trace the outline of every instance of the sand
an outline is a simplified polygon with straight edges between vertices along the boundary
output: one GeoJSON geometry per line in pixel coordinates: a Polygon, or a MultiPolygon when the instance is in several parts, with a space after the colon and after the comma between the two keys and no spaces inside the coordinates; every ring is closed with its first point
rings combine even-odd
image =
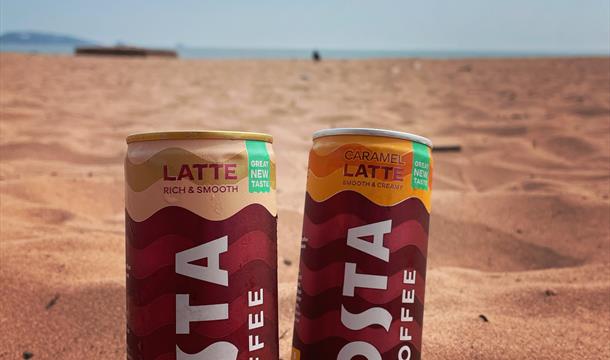
{"type": "Polygon", "coordinates": [[[437,144],[461,144],[461,152],[436,153],[424,332],[423,359],[609,359],[610,349],[610,59],[379,60],[360,61],[200,61],[0,54],[0,284],[0,359],[20,359],[27,350],[37,359],[124,359],[124,215],[122,158],[126,149],[124,137],[133,132],[167,129],[222,129],[272,132],[278,160],[279,244],[279,290],[281,313],[281,358],[289,359],[308,151],[311,133],[319,128],[347,126],[392,128],[428,136],[437,144]]]}

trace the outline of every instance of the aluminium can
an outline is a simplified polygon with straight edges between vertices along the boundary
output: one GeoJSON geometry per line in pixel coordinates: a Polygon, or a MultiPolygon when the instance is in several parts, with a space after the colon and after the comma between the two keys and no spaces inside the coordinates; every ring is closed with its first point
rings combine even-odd
{"type": "Polygon", "coordinates": [[[425,138],[407,133],[377,129],[347,128],[322,130],[314,133],[309,161],[293,339],[292,360],[315,360],[324,359],[413,360],[421,358],[424,295],[432,176],[431,142],[425,138]]]}
{"type": "Polygon", "coordinates": [[[275,158],[270,134],[211,131],[188,131],[138,134],[127,137],[128,148],[125,160],[127,337],[127,360],[213,360],[278,359],[277,263],[275,158]]]}

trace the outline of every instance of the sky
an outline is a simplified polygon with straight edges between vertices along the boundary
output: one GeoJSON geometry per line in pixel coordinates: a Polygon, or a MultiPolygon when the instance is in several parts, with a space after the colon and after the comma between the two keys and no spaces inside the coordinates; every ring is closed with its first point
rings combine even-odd
{"type": "Polygon", "coordinates": [[[300,0],[105,0],[101,1],[73,0],[0,0],[0,32],[33,30],[71,35],[110,45],[118,42],[146,46],[173,46],[177,44],[196,47],[254,48],[398,50],[517,51],[577,54],[582,53],[610,54],[610,0],[300,0]]]}

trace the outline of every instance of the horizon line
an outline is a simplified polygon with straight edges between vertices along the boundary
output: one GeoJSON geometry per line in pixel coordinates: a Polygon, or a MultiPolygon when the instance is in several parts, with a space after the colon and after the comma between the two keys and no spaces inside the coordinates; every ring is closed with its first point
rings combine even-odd
{"type": "Polygon", "coordinates": [[[71,37],[77,40],[93,43],[90,45],[107,46],[115,46],[119,44],[127,46],[179,49],[181,48],[192,49],[226,50],[245,51],[251,50],[262,51],[311,51],[315,50],[320,51],[375,52],[391,53],[402,52],[455,53],[496,54],[500,55],[508,54],[573,55],[603,55],[610,56],[610,48],[600,49],[512,49],[488,49],[456,48],[451,46],[430,48],[422,47],[398,47],[394,48],[378,47],[358,48],[354,47],[334,46],[299,46],[295,47],[283,45],[260,45],[256,46],[248,45],[198,45],[186,44],[176,40],[173,45],[161,44],[140,43],[122,40],[116,40],[112,43],[100,41],[65,33],[51,31],[37,30],[4,30],[0,36],[10,33],[36,33],[50,35],[71,37]]]}

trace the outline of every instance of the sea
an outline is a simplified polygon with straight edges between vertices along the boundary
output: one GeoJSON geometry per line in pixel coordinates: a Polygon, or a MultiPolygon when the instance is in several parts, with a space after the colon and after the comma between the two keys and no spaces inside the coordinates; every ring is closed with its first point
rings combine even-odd
{"type": "MultiPolygon", "coordinates": [[[[328,49],[317,49],[322,58],[333,59],[363,59],[396,58],[427,58],[446,59],[469,58],[495,58],[518,57],[544,57],[567,56],[598,56],[603,54],[560,53],[544,52],[494,51],[452,51],[389,50],[350,50],[328,49]]],[[[201,48],[180,46],[172,49],[177,51],[179,58],[190,59],[310,59],[314,49],[304,49],[240,48],[201,48]]],[[[36,54],[53,54],[66,55],[73,54],[75,48],[71,45],[28,45],[0,43],[0,52],[12,52],[36,54]]]]}

